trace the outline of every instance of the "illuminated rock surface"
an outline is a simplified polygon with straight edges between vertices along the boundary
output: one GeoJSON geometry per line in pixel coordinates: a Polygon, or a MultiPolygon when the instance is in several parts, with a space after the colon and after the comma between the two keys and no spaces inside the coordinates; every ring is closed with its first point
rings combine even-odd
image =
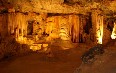
{"type": "MultiPolygon", "coordinates": [[[[116,34],[116,24],[115,26],[116,20],[116,0],[0,0],[0,61],[1,59],[0,66],[0,73],[7,73],[9,72],[14,73],[18,72],[20,73],[25,72],[23,73],[29,73],[29,72],[33,73],[33,69],[36,73],[56,73],[58,70],[58,73],[70,73],[74,72],[75,68],[81,64],[80,56],[86,51],[98,44],[102,44],[106,46],[114,39],[115,42],[116,34]],[[29,71],[24,72],[26,68],[27,66],[27,70],[31,70],[28,72],[29,71]],[[15,60],[10,58],[16,58],[15,60]],[[54,69],[53,72],[52,71],[51,69],[54,69]],[[9,62],[7,62],[8,59],[9,62]],[[3,60],[6,59],[5,61],[3,60]],[[4,66],[2,65],[5,64],[4,66]],[[62,69],[61,71],[59,70],[62,69]]],[[[115,44],[111,46],[115,48],[115,44]]],[[[87,72],[90,73],[92,72],[87,72]]]]}

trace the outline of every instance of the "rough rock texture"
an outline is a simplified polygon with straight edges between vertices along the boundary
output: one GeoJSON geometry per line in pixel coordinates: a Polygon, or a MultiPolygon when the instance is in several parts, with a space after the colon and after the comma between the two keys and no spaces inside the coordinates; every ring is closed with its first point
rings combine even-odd
{"type": "Polygon", "coordinates": [[[6,36],[6,35],[8,32],[7,33],[8,29],[7,30],[8,26],[7,24],[8,22],[7,18],[8,18],[7,14],[0,14],[0,37],[2,37],[6,36]]]}
{"type": "MultiPolygon", "coordinates": [[[[0,11],[1,15],[6,19],[1,18],[2,23],[1,24],[8,24],[4,26],[8,28],[8,31],[6,28],[6,34],[16,34],[15,36],[16,38],[20,36],[26,36],[31,34],[32,35],[36,35],[38,36],[34,36],[35,40],[40,40],[36,37],[42,37],[42,34],[49,37],[46,38],[47,41],[52,40],[52,38],[60,38],[64,40],[70,40],[70,39],[74,42],[89,42],[91,41],[96,43],[100,42],[101,44],[101,39],[102,39],[106,42],[108,42],[104,40],[108,39],[108,41],[110,37],[104,37],[103,38],[101,37],[106,35],[104,34],[109,31],[106,27],[107,27],[107,23],[105,23],[104,18],[105,16],[107,22],[107,18],[111,18],[115,19],[115,0],[92,0],[88,1],[84,0],[83,1],[79,0],[39,0],[24,0],[26,1],[20,0],[1,0],[0,3],[0,11]],[[100,36],[100,39],[98,39],[98,36],[100,36]],[[90,25],[92,22],[92,26],[90,25]],[[8,16],[8,20],[7,18],[8,16]],[[2,15],[3,14],[5,15],[2,15]]],[[[20,40],[22,39],[24,38],[20,38],[20,40]]],[[[110,31],[109,34],[108,36],[110,35],[110,31]]],[[[2,26],[4,25],[0,25],[2,26]]]]}
{"type": "Polygon", "coordinates": [[[24,44],[17,43],[16,40],[10,37],[6,37],[8,38],[2,38],[2,40],[0,42],[0,60],[4,58],[8,58],[14,56],[18,56],[29,53],[30,51],[31,53],[31,51],[28,45],[24,44]]]}
{"type": "Polygon", "coordinates": [[[41,45],[39,44],[47,44],[54,40],[59,39],[72,42],[75,43],[91,43],[91,42],[96,44],[97,43],[101,43],[105,44],[106,43],[110,40],[110,36],[113,28],[116,17],[115,16],[116,7],[115,5],[116,1],[112,0],[88,0],[90,1],[85,0],[81,1],[82,0],[0,0],[0,37],[4,37],[9,36],[15,38],[18,43],[23,44],[28,44],[33,50],[33,48],[38,50],[37,48],[41,49],[40,47],[41,45]],[[113,20],[108,20],[111,19],[113,20]]]}
{"type": "Polygon", "coordinates": [[[113,11],[116,11],[116,4],[115,6],[116,1],[114,0],[92,0],[86,1],[88,0],[81,0],[83,1],[79,0],[24,0],[26,1],[20,0],[1,0],[0,3],[1,8],[0,6],[0,8],[1,10],[8,9],[8,11],[13,12],[13,11],[28,12],[41,12],[56,13],[84,13],[90,11],[92,10],[90,9],[94,9],[96,8],[100,9],[104,11],[104,13],[109,13],[113,11]]]}

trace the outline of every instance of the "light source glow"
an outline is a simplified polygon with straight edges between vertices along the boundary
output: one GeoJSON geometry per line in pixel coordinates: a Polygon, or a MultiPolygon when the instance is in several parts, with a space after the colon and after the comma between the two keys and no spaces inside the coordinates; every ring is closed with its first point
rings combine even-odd
{"type": "Polygon", "coordinates": [[[98,42],[96,43],[101,44],[102,44],[103,32],[103,16],[101,16],[98,22],[97,27],[97,40],[98,42]]]}
{"type": "Polygon", "coordinates": [[[114,26],[111,36],[112,39],[116,39],[116,23],[114,23],[114,26]]]}

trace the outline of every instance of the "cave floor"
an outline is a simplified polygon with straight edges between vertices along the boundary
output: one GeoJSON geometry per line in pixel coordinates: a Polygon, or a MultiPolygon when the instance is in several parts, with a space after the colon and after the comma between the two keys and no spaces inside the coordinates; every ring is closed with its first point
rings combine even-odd
{"type": "Polygon", "coordinates": [[[61,46],[57,45],[60,43],[56,43],[55,45],[51,45],[52,52],[49,54],[45,52],[35,52],[26,54],[26,55],[9,58],[5,59],[1,61],[0,62],[0,73],[76,73],[74,72],[79,73],[116,73],[116,51],[115,49],[116,45],[116,41],[114,42],[109,42],[106,46],[105,44],[104,50],[105,48],[105,54],[104,52],[103,56],[99,56],[96,61],[92,64],[88,65],[86,64],[82,64],[82,62],[80,58],[83,53],[94,45],[90,44],[73,44],[73,47],[70,46],[68,42],[65,41],[60,44],[61,46]],[[81,72],[76,72],[77,68],[80,68],[81,72]],[[66,49],[69,48],[71,49],[66,49]]]}
{"type": "Polygon", "coordinates": [[[104,44],[104,52],[105,50],[104,54],[95,56],[95,61],[94,62],[90,64],[86,64],[82,63],[78,69],[76,69],[74,73],[116,73],[116,40],[112,40],[106,44],[104,44]]]}
{"type": "MultiPolygon", "coordinates": [[[[76,68],[80,66],[81,62],[80,56],[81,57],[83,50],[82,52],[82,47],[84,46],[80,45],[80,48],[78,45],[78,48],[74,48],[65,50],[60,50],[54,51],[54,52],[51,57],[45,53],[34,53],[28,54],[24,56],[16,57],[9,58],[4,60],[0,62],[0,73],[73,73],[76,68]]],[[[55,48],[59,49],[59,47],[53,46],[55,48]]],[[[87,48],[85,45],[84,48],[87,48]]]]}

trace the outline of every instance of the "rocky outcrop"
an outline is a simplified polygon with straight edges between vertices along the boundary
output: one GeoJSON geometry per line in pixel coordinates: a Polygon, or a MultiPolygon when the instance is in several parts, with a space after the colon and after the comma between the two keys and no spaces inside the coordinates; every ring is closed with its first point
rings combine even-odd
{"type": "Polygon", "coordinates": [[[17,43],[16,40],[10,37],[6,37],[8,38],[2,38],[1,42],[0,43],[0,60],[3,59],[8,58],[14,56],[20,56],[31,52],[30,47],[28,45],[24,44],[17,43]]]}
{"type": "Polygon", "coordinates": [[[35,12],[39,13],[43,12],[50,13],[78,13],[85,14],[86,12],[90,12],[92,8],[93,9],[97,8],[103,10],[104,13],[109,14],[113,11],[116,11],[115,6],[116,1],[112,0],[88,0],[90,1],[85,0],[81,1],[83,0],[54,0],[56,1],[52,0],[24,0],[26,1],[20,0],[1,0],[0,5],[0,7],[1,11],[5,9],[6,10],[10,12],[35,12]]]}

